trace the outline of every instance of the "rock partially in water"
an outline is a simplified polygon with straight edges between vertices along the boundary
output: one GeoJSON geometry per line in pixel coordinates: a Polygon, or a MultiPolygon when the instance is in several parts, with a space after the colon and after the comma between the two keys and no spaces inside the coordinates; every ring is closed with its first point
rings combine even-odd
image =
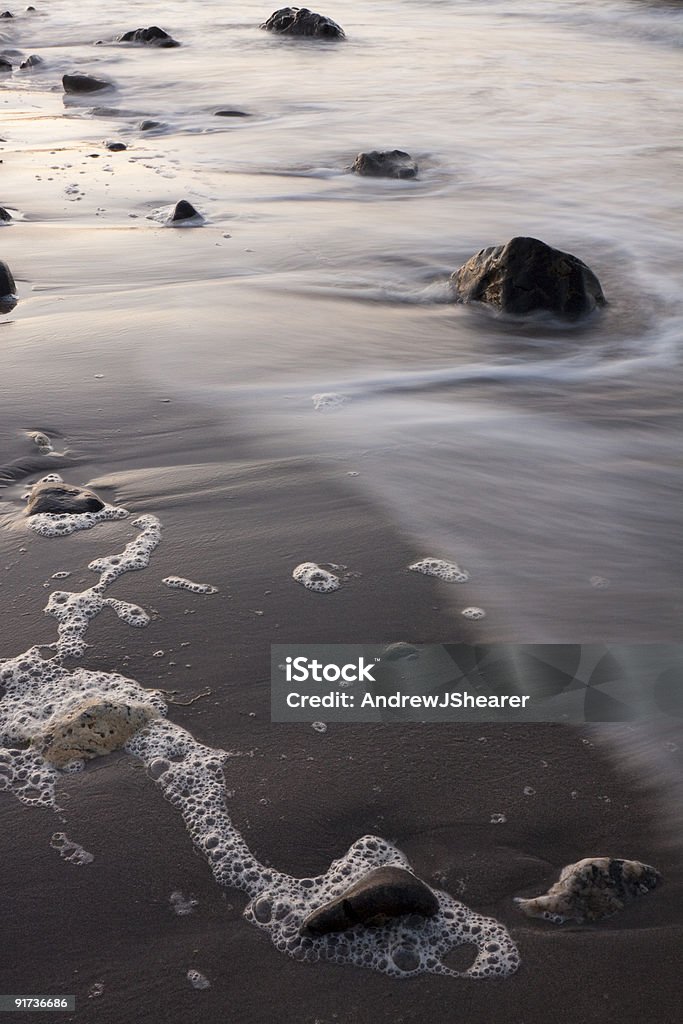
{"type": "Polygon", "coordinates": [[[42,482],[33,486],[28,501],[26,512],[27,516],[45,513],[56,514],[81,514],[87,512],[97,512],[104,508],[104,502],[93,492],[87,489],[56,482],[42,482]]]}
{"type": "Polygon", "coordinates": [[[358,924],[380,926],[386,923],[388,919],[410,915],[433,917],[440,907],[437,898],[429,887],[404,868],[394,867],[382,867],[371,871],[339,896],[311,913],[304,921],[301,927],[302,934],[316,936],[345,930],[358,924]]]}
{"type": "Polygon", "coordinates": [[[2,13],[1,12],[0,17],[2,19],[10,19],[14,18],[14,14],[9,11],[6,11],[2,13]]]}
{"type": "Polygon", "coordinates": [[[126,703],[109,700],[101,700],[94,698],[80,703],[51,726],[42,738],[42,752],[44,759],[59,768],[74,760],[87,760],[110,753],[121,748],[130,738],[153,718],[158,716],[158,712],[150,706],[140,703],[126,703]]]}
{"type": "Polygon", "coordinates": [[[118,42],[131,42],[157,46],[163,48],[172,48],[179,47],[180,43],[174,39],[164,30],[155,25],[150,27],[131,30],[125,33],[118,38],[118,42]]]}
{"type": "Polygon", "coordinates": [[[0,73],[9,73],[13,71],[13,66],[11,62],[4,57],[0,57],[0,73]]]}
{"type": "Polygon", "coordinates": [[[214,116],[225,117],[236,117],[240,118],[244,117],[248,117],[252,116],[248,113],[237,109],[228,108],[226,109],[221,109],[214,112],[214,116]]]}
{"type": "Polygon", "coordinates": [[[0,297],[13,296],[16,292],[16,285],[13,276],[9,267],[5,262],[0,260],[0,297]]]}
{"type": "Polygon", "coordinates": [[[516,902],[528,917],[538,917],[560,923],[572,919],[581,922],[598,920],[612,915],[641,895],[648,893],[657,886],[661,879],[660,873],[653,867],[637,861],[599,857],[587,858],[563,868],[559,880],[543,895],[532,899],[515,898],[516,902]]]}
{"type": "MultiPolygon", "coordinates": [[[[4,208],[0,207],[0,221],[7,223],[11,221],[12,217],[8,210],[4,208]]],[[[8,269],[7,269],[5,264],[2,265],[6,267],[5,268],[7,273],[9,273],[8,269]]]]}
{"type": "Polygon", "coordinates": [[[84,94],[110,89],[113,87],[111,83],[87,74],[76,73],[63,75],[62,82],[64,91],[69,94],[84,94]]]}
{"type": "Polygon", "coordinates": [[[418,166],[415,160],[408,153],[398,150],[392,151],[373,151],[359,153],[352,166],[352,171],[363,176],[384,177],[402,179],[412,179],[418,176],[418,166]]]}
{"type": "Polygon", "coordinates": [[[119,152],[126,151],[128,147],[125,143],[116,141],[113,141],[105,143],[107,149],[112,152],[119,152]]]}
{"type": "Polygon", "coordinates": [[[33,54],[21,62],[20,66],[20,70],[27,70],[44,64],[44,60],[39,55],[33,54]]]}
{"type": "Polygon", "coordinates": [[[260,27],[263,29],[286,35],[301,37],[329,39],[342,39],[346,37],[342,28],[330,18],[320,14],[312,12],[308,8],[286,7],[274,12],[260,27]]]}
{"type": "Polygon", "coordinates": [[[547,312],[568,320],[575,320],[606,304],[600,283],[588,266],[575,256],[553,248],[538,239],[526,237],[516,237],[503,245],[485,248],[473,256],[452,275],[451,280],[455,290],[456,301],[462,303],[480,302],[506,314],[522,316],[540,312],[547,312]]]}
{"type": "Polygon", "coordinates": [[[145,119],[139,123],[138,128],[142,131],[152,131],[164,127],[164,123],[155,120],[149,119],[145,119]]]}
{"type": "Polygon", "coordinates": [[[191,219],[201,219],[201,215],[193,206],[189,201],[181,200],[176,205],[169,219],[170,223],[175,223],[191,219]]]}

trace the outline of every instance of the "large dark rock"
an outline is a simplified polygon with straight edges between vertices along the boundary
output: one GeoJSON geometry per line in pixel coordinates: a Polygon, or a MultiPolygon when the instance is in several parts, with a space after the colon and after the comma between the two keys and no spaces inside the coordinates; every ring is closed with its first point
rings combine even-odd
{"type": "Polygon", "coordinates": [[[352,171],[362,176],[384,177],[404,179],[411,179],[416,177],[418,172],[418,166],[416,162],[408,153],[398,150],[384,152],[376,151],[359,153],[352,166],[352,171]]]}
{"type": "Polygon", "coordinates": [[[73,94],[91,93],[112,88],[112,83],[98,79],[91,75],[78,73],[76,74],[67,74],[63,76],[62,81],[63,87],[66,93],[73,94]]]}
{"type": "Polygon", "coordinates": [[[12,274],[8,266],[4,261],[0,261],[0,297],[16,294],[16,285],[12,274]]]}
{"type": "Polygon", "coordinates": [[[343,29],[330,18],[313,12],[305,8],[287,7],[275,11],[260,28],[282,34],[301,37],[333,39],[344,39],[345,35],[343,29]]]}
{"type": "Polygon", "coordinates": [[[134,42],[166,48],[179,47],[180,43],[174,39],[162,29],[156,26],[138,29],[129,31],[119,37],[118,42],[134,42]]]}
{"type": "Polygon", "coordinates": [[[173,212],[170,217],[170,222],[174,223],[195,218],[200,218],[201,216],[189,201],[181,200],[176,205],[173,212]]]}
{"type": "Polygon", "coordinates": [[[489,305],[503,313],[520,316],[541,312],[548,312],[569,320],[574,320],[589,313],[606,302],[598,279],[578,257],[552,248],[536,238],[516,237],[504,245],[486,248],[474,255],[451,276],[456,295],[456,301],[463,303],[479,302],[489,305]]]}
{"type": "Polygon", "coordinates": [[[409,915],[431,917],[435,915],[439,906],[436,896],[428,886],[405,869],[396,867],[383,867],[372,870],[342,894],[309,915],[304,921],[301,927],[302,934],[313,936],[342,931],[359,924],[380,926],[389,919],[409,915]]]}
{"type": "Polygon", "coordinates": [[[92,491],[63,483],[51,482],[45,482],[34,485],[31,491],[26,510],[26,514],[30,516],[41,513],[64,514],[80,514],[86,512],[96,512],[104,508],[104,503],[92,491]]]}

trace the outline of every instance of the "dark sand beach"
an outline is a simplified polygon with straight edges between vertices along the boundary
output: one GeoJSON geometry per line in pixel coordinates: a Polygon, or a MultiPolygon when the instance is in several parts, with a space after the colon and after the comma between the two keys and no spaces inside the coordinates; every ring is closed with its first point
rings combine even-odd
{"type": "MultiPolygon", "coordinates": [[[[0,659],[55,642],[56,622],[42,610],[55,589],[79,593],[97,582],[87,565],[132,541],[136,515],[158,516],[163,538],[146,567],[112,582],[110,596],[145,608],[150,624],[134,630],[106,607],[89,624],[83,670],[123,675],[168,700],[168,719],[206,747],[224,750],[226,806],[233,824],[263,866],[299,878],[321,875],[364,834],[382,836],[404,852],[417,877],[503,925],[520,951],[521,967],[506,977],[391,976],[356,965],[297,962],[244,919],[246,893],[220,884],[143,760],[122,749],[58,777],[55,807],[29,806],[0,791],[0,994],[76,994],[76,1012],[19,1014],[19,1018],[76,1022],[358,1024],[449,1022],[672,1024],[680,1018],[683,915],[680,717],[648,725],[328,724],[326,731],[270,721],[270,643],[679,643],[681,618],[680,147],[672,135],[680,92],[681,12],[662,4],[437,3],[337,4],[323,10],[345,25],[343,45],[274,39],[257,28],[271,11],[250,0],[226,11],[209,4],[171,4],[144,14],[127,2],[115,11],[89,0],[81,10],[62,2],[1,22],[0,50],[15,67],[0,83],[2,195],[13,219],[0,227],[0,253],[15,277],[17,304],[1,316],[0,493],[0,659]],[[610,304],[580,326],[511,322],[451,303],[448,276],[478,249],[521,234],[537,236],[583,257],[599,275],[610,304]],[[559,924],[524,917],[513,898],[543,894],[566,865],[593,855],[632,859],[657,866],[663,883],[607,920],[559,924]],[[131,514],[64,537],[43,538],[28,530],[23,494],[51,472],[131,514]],[[347,172],[356,151],[401,145],[418,157],[416,181],[365,180],[347,172]],[[309,560],[346,567],[338,593],[313,594],[291,579],[294,567],[309,560]],[[183,46],[168,51],[106,42],[143,22],[159,21],[183,46]],[[75,71],[108,76],[117,86],[94,101],[64,96],[60,76],[75,71]],[[471,578],[454,586],[406,570],[427,555],[459,561],[471,578]],[[169,228],[164,220],[180,199],[190,200],[205,218],[196,228],[169,228]],[[60,831],[91,856],[69,863],[50,842],[60,831]],[[161,585],[174,574],[218,588],[206,596],[161,585]],[[32,52],[45,58],[38,71],[17,67],[32,52]],[[220,107],[240,109],[250,117],[214,117],[220,107]],[[467,605],[486,610],[479,622],[462,617],[467,605]],[[46,434],[53,451],[41,451],[32,433],[46,434]],[[320,394],[345,399],[327,409],[320,394]],[[194,988],[191,970],[211,984],[194,988]]],[[[445,965],[464,972],[474,957],[471,944],[448,952],[445,965]]]]}

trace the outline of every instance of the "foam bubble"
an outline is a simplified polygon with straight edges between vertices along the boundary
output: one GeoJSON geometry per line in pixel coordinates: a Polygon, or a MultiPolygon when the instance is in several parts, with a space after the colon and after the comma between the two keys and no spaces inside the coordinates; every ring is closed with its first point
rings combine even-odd
{"type": "Polygon", "coordinates": [[[209,584],[196,583],[185,578],[177,576],[168,576],[161,581],[164,585],[172,589],[180,589],[189,591],[200,594],[214,594],[218,592],[218,588],[209,584]]]}
{"type": "Polygon", "coordinates": [[[186,916],[194,912],[195,907],[198,905],[198,901],[192,897],[185,897],[181,891],[178,890],[171,893],[169,901],[175,913],[180,916],[186,916]]]}
{"type": "Polygon", "coordinates": [[[200,972],[195,969],[190,969],[187,973],[187,978],[193,988],[200,990],[208,989],[210,986],[210,981],[200,972]]]}
{"type": "MultiPolygon", "coordinates": [[[[27,523],[28,528],[39,535],[45,537],[66,536],[82,530],[89,530],[101,522],[125,518],[129,515],[129,511],[121,507],[106,504],[97,512],[71,513],[39,513],[28,518],[27,523]]],[[[51,473],[38,480],[36,484],[51,483],[64,483],[63,479],[58,473],[51,473]]],[[[23,496],[29,499],[30,492],[23,496]]]]}
{"type": "Polygon", "coordinates": [[[480,620],[486,617],[486,613],[485,610],[479,607],[472,606],[462,610],[461,615],[470,620],[480,620]]]}
{"type": "Polygon", "coordinates": [[[87,864],[92,863],[94,859],[94,855],[86,850],[80,845],[68,839],[65,833],[61,832],[57,832],[52,835],[50,842],[51,847],[58,850],[62,859],[80,866],[87,864]]]}
{"type": "Polygon", "coordinates": [[[325,393],[318,393],[312,396],[315,411],[329,411],[340,408],[347,402],[347,398],[339,393],[331,392],[325,393]]]}
{"type": "Polygon", "coordinates": [[[460,568],[457,564],[440,559],[432,558],[426,558],[410,565],[409,570],[435,577],[449,583],[463,583],[468,581],[470,577],[468,572],[460,568]]]}
{"type": "Polygon", "coordinates": [[[339,589],[340,583],[339,578],[316,563],[307,562],[299,565],[293,570],[292,575],[294,579],[308,589],[320,593],[328,593],[339,589]]]}

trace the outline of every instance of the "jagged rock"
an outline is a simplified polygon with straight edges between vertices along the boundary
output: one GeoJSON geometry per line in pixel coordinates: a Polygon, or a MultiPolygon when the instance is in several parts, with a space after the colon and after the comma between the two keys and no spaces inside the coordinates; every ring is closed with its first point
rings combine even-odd
{"type": "Polygon", "coordinates": [[[127,703],[110,700],[89,699],[83,702],[72,709],[51,726],[41,739],[42,756],[55,767],[61,767],[74,760],[86,760],[105,755],[119,749],[140,729],[159,714],[152,707],[137,703],[127,703]]]}
{"type": "Polygon", "coordinates": [[[87,489],[69,485],[64,483],[44,482],[33,485],[28,502],[26,511],[27,517],[41,513],[64,514],[81,514],[85,512],[96,512],[104,508],[104,502],[93,492],[87,489]]]}
{"type": "Polygon", "coordinates": [[[138,29],[129,31],[119,37],[118,42],[132,42],[139,43],[167,48],[177,47],[181,44],[162,29],[156,26],[151,27],[138,29]]]}
{"type": "Polygon", "coordinates": [[[141,121],[138,126],[140,131],[151,131],[157,128],[163,127],[163,123],[155,120],[150,119],[146,119],[141,121]]]}
{"type": "Polygon", "coordinates": [[[573,919],[580,922],[598,920],[613,914],[638,897],[654,889],[662,877],[654,867],[635,861],[601,857],[597,858],[587,858],[563,868],[559,880],[543,895],[532,899],[515,898],[516,902],[527,916],[544,918],[558,923],[573,919]]]}
{"type": "Polygon", "coordinates": [[[127,145],[121,142],[114,141],[106,143],[106,147],[109,151],[114,152],[119,152],[127,150],[127,145]]]}
{"type": "Polygon", "coordinates": [[[176,205],[173,212],[169,218],[170,222],[177,222],[187,220],[193,218],[198,218],[201,216],[195,208],[187,200],[181,200],[176,205]]]}
{"type": "Polygon", "coordinates": [[[435,915],[439,906],[436,896],[428,886],[405,869],[396,867],[382,867],[371,871],[339,896],[311,913],[303,922],[300,932],[311,936],[346,930],[358,924],[383,925],[387,919],[409,915],[431,917],[435,915]]]}
{"type": "Polygon", "coordinates": [[[112,83],[101,80],[87,74],[76,73],[63,75],[62,81],[63,87],[66,93],[73,94],[90,93],[105,90],[112,88],[112,83]]]}
{"type": "Polygon", "coordinates": [[[43,64],[44,62],[42,58],[38,55],[33,54],[21,62],[20,67],[21,70],[29,69],[43,64]]]}
{"type": "Polygon", "coordinates": [[[504,245],[486,248],[474,255],[452,275],[451,280],[454,287],[457,301],[463,303],[480,302],[491,306],[501,312],[519,316],[545,311],[569,320],[577,319],[606,304],[600,283],[591,270],[577,257],[553,248],[537,239],[526,237],[516,237],[504,245]]]}
{"type": "Polygon", "coordinates": [[[11,19],[15,17],[11,12],[8,11],[4,11],[0,16],[1,19],[11,19]]]}
{"type": "Polygon", "coordinates": [[[7,73],[13,71],[13,66],[11,62],[4,57],[0,57],[0,73],[7,73]]]}
{"type": "Polygon", "coordinates": [[[12,295],[16,294],[16,285],[10,269],[4,261],[0,261],[0,297],[12,295]]]}
{"type": "Polygon", "coordinates": [[[7,222],[12,220],[11,214],[4,208],[0,207],[0,221],[7,222]]]}
{"type": "Polygon", "coordinates": [[[362,176],[385,177],[404,179],[411,179],[416,177],[418,172],[418,166],[416,162],[408,153],[398,150],[384,152],[374,151],[363,153],[359,153],[352,166],[352,171],[362,176]]]}
{"type": "Polygon", "coordinates": [[[222,109],[214,112],[214,116],[227,117],[247,117],[251,116],[249,113],[235,109],[222,109]]]}
{"type": "Polygon", "coordinates": [[[332,39],[342,39],[346,37],[342,28],[330,18],[313,12],[306,8],[290,7],[285,7],[274,12],[260,27],[267,30],[282,34],[301,37],[332,39]]]}

